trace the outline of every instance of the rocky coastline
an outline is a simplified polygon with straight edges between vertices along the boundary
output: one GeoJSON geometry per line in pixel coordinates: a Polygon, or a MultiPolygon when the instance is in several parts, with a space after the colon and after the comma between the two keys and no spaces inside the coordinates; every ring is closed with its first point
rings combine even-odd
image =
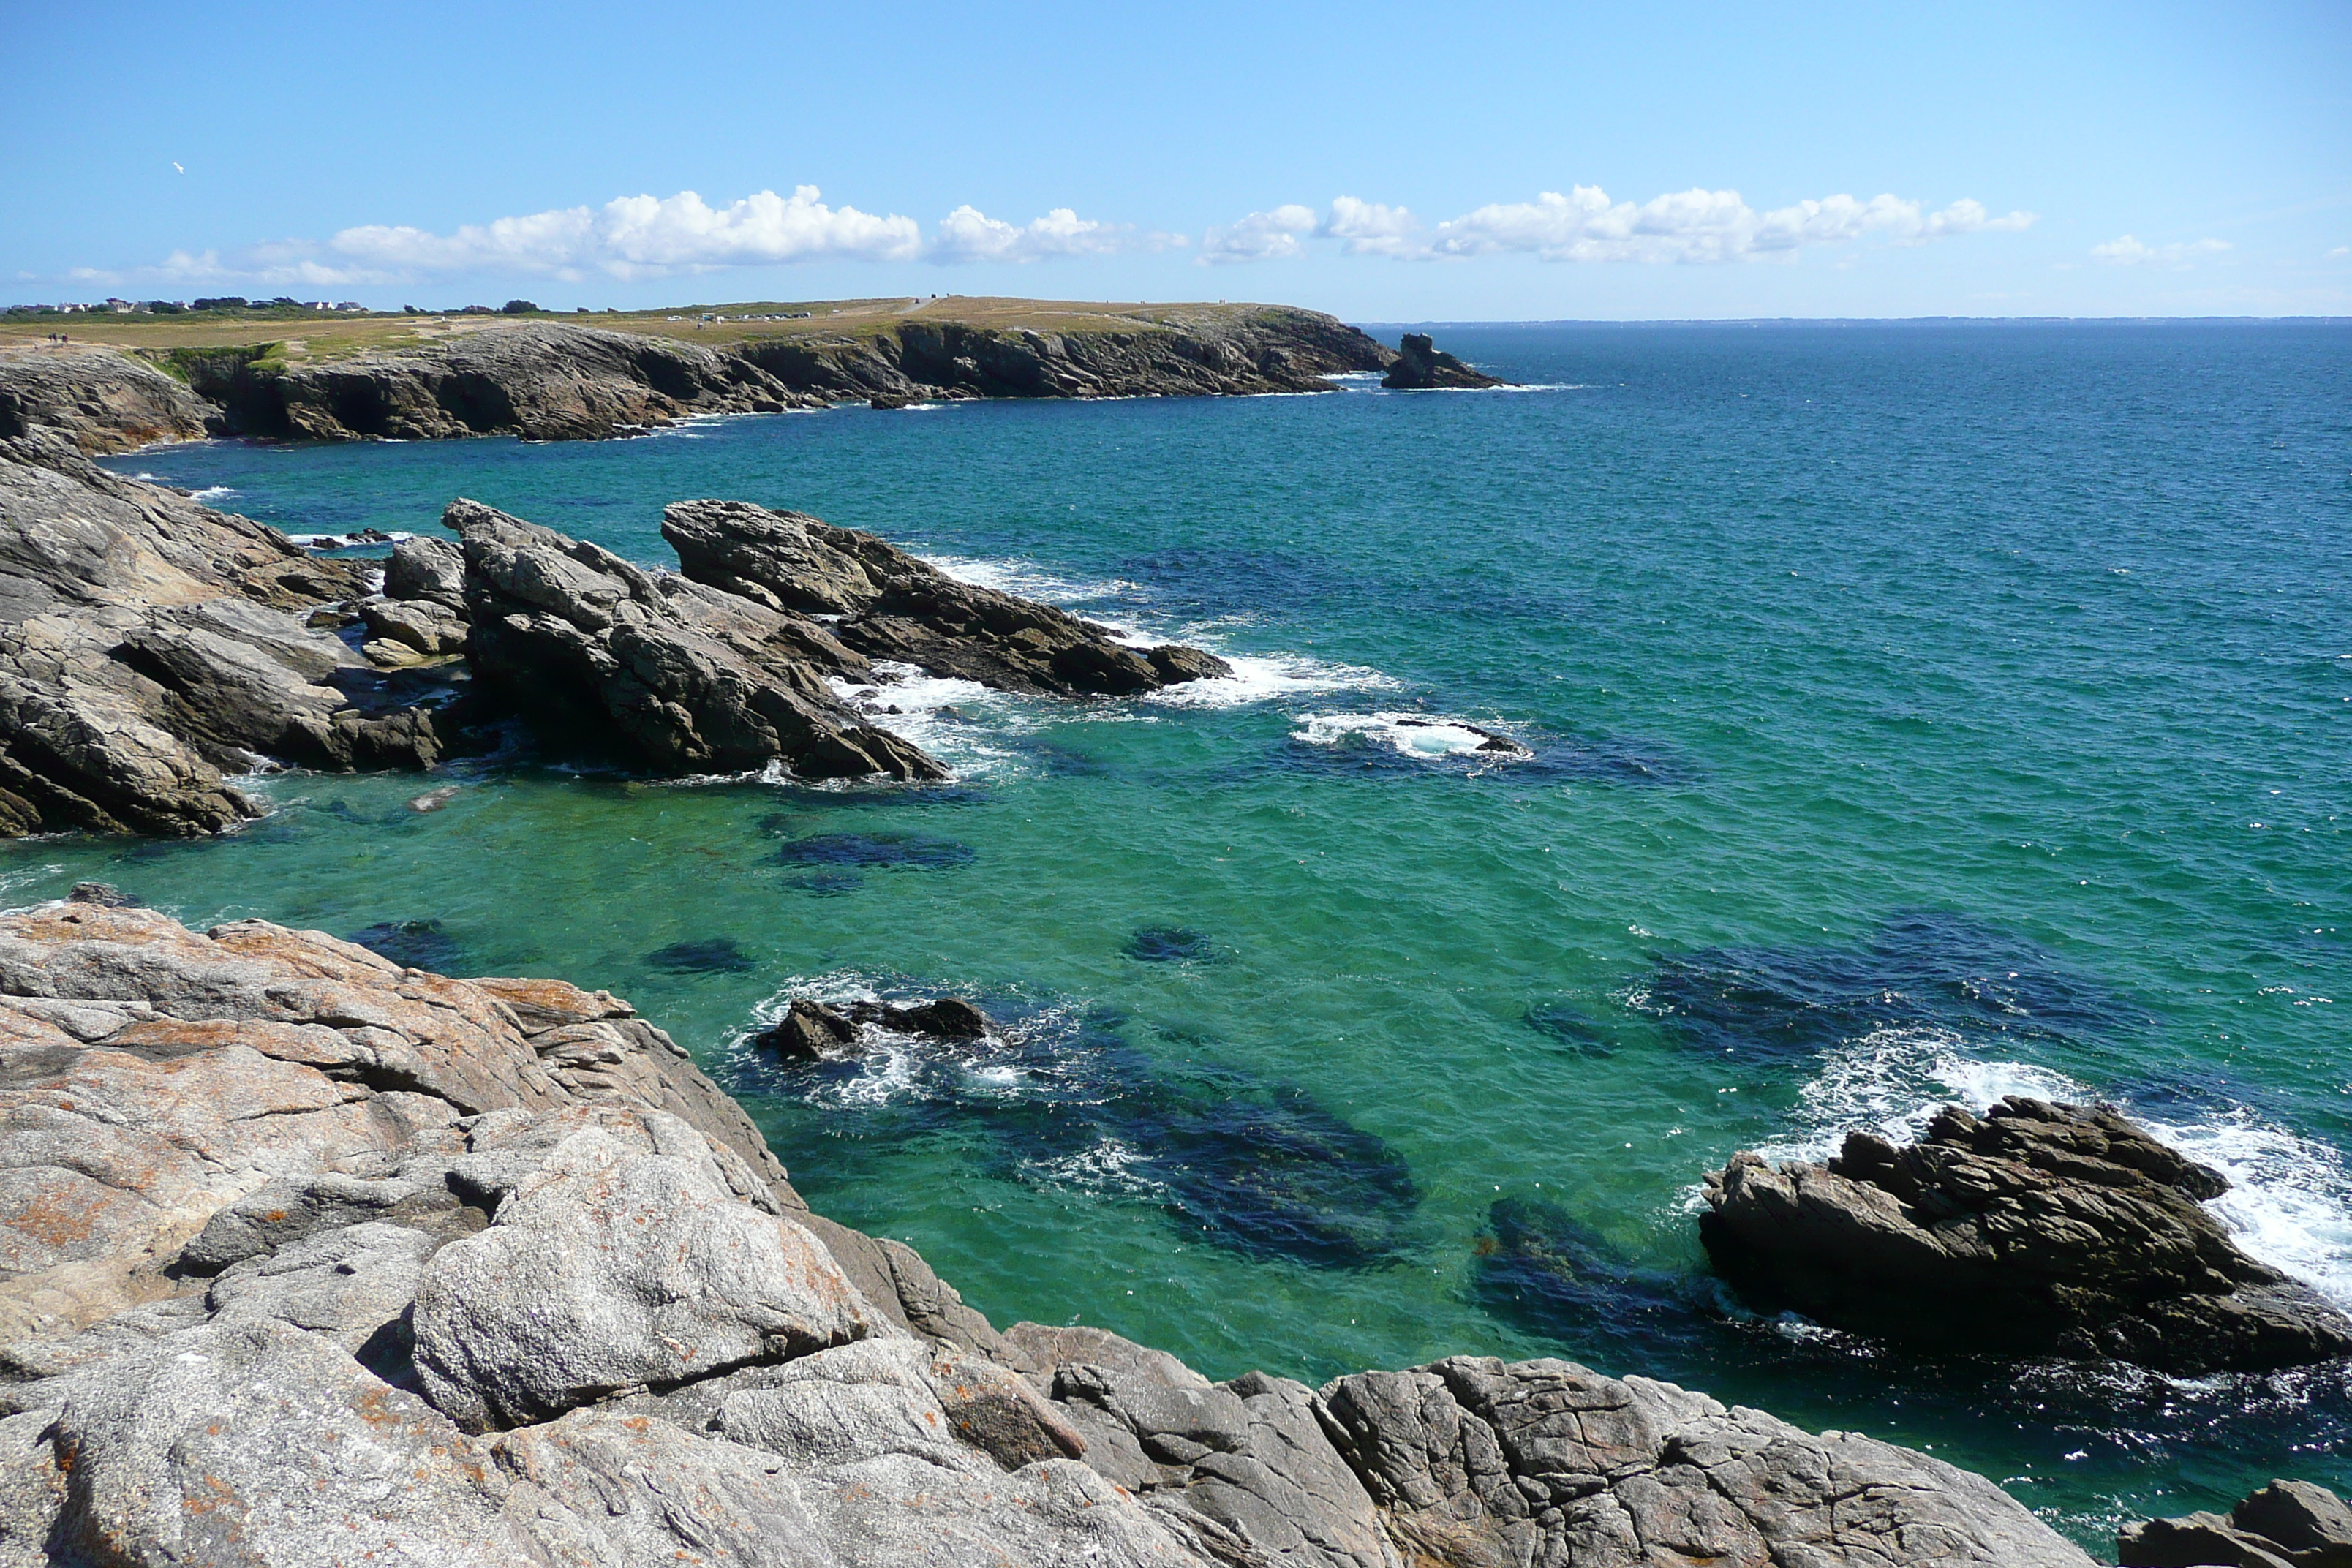
{"type": "Polygon", "coordinates": [[[99,346],[0,353],[0,438],[48,431],[94,455],[207,435],[301,440],[432,439],[508,434],[533,440],[604,439],[711,414],[772,413],[857,402],[883,408],[962,399],[1233,395],[1330,391],[1329,375],[1386,369],[1397,357],[1368,334],[1321,313],[1285,307],[1232,309],[1168,307],[1147,319],[1120,317],[1089,331],[1044,331],[950,319],[910,318],[857,332],[812,330],[709,345],[675,337],[541,321],[489,325],[414,345],[370,348],[340,358],[289,359],[277,345],[173,351],[145,358],[99,346]]]}
{"type": "Polygon", "coordinates": [[[1217,1384],[1169,1356],[1095,1328],[993,1327],[907,1248],[812,1215],[741,1110],[625,1001],[555,980],[444,978],[329,937],[247,920],[199,933],[94,889],[0,919],[0,1562],[874,1564],[918,1562],[1400,1568],[1425,1564],[2078,1564],[2091,1561],[1982,1477],[1853,1433],[1814,1434],[1666,1384],[1607,1377],[1564,1362],[1460,1358],[1308,1386],[1257,1372],[1217,1384]]]}
{"type": "Polygon", "coordinates": [[[269,528],[100,468],[57,438],[35,436],[0,442],[0,837],[73,829],[189,837],[228,830],[261,812],[230,780],[265,766],[423,770],[499,721],[519,717],[549,742],[667,776],[785,766],[803,778],[944,779],[947,771],[917,746],[873,722],[849,690],[875,691],[908,667],[1008,689],[1067,697],[1125,696],[1230,673],[1213,655],[1175,644],[1137,648],[1057,608],[952,579],[874,536],[736,501],[685,501],[668,509],[663,531],[680,554],[680,572],[652,574],[587,543],[462,499],[444,517],[457,541],[406,540],[382,564],[313,557],[269,528]]]}

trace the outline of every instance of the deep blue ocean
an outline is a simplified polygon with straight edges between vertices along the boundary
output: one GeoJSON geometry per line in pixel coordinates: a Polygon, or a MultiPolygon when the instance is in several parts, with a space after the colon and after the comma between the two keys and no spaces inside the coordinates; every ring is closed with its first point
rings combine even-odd
{"type": "Polygon", "coordinates": [[[844,1221],[910,1241],[992,1320],[1102,1323],[1226,1377],[1256,1365],[1308,1380],[1454,1353],[1552,1354],[1678,1381],[1814,1426],[1869,1430],[1986,1472],[2095,1550],[2123,1518],[2225,1503],[2275,1474],[2352,1486],[2347,1369],[2182,1381],[2106,1368],[1933,1358],[1730,1310],[1694,1237],[1698,1179],[1738,1149],[1820,1155],[1853,1126],[1915,1131],[1936,1104],[2021,1092],[2113,1100],[2238,1184],[2216,1206],[2247,1248],[2352,1303],[2352,329],[2317,324],[1449,327],[1438,343],[1527,386],[1499,393],[1391,395],[1360,378],[1325,396],[965,405],[720,419],[610,444],[194,445],[118,460],[296,533],[430,530],[463,493],[662,565],[661,505],[709,495],[801,509],[1153,637],[1201,641],[1236,662],[1237,679],[1143,700],[1073,704],[917,681],[878,693],[958,776],[932,789],[631,780],[524,750],[452,765],[446,809],[412,813],[415,776],[263,778],[277,813],[239,836],[185,846],[50,839],[0,847],[0,897],[20,904],[98,877],[201,924],[243,914],[357,934],[451,973],[550,973],[628,994],[751,1106],[811,1202],[844,1221]],[[742,1043],[792,995],[948,991],[982,999],[1008,1037],[977,1051],[905,1044],[851,1065],[787,1071],[742,1043]],[[1536,755],[1498,762],[1452,721],[1508,731],[1536,755]]]}

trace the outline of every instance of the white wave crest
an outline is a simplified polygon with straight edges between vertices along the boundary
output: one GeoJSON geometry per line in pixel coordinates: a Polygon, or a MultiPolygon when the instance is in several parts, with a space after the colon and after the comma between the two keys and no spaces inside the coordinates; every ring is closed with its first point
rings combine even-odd
{"type": "Polygon", "coordinates": [[[1459,720],[1395,712],[1379,712],[1365,714],[1300,714],[1296,737],[1316,745],[1339,745],[1358,737],[1385,744],[1406,757],[1431,760],[1495,750],[1496,733],[1459,720]]]}

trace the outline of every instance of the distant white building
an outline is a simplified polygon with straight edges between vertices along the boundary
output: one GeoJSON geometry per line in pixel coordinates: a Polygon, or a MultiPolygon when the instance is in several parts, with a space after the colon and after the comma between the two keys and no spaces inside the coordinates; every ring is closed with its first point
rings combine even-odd
{"type": "Polygon", "coordinates": [[[353,301],[337,303],[334,308],[338,312],[365,313],[367,308],[362,304],[353,301]]]}

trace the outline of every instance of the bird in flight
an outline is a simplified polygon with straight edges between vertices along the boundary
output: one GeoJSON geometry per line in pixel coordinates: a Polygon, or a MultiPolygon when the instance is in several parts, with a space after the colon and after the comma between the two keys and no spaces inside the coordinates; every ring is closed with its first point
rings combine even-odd
{"type": "Polygon", "coordinates": [[[178,162],[174,161],[173,165],[175,171],[180,174],[184,174],[184,168],[178,162]]]}

